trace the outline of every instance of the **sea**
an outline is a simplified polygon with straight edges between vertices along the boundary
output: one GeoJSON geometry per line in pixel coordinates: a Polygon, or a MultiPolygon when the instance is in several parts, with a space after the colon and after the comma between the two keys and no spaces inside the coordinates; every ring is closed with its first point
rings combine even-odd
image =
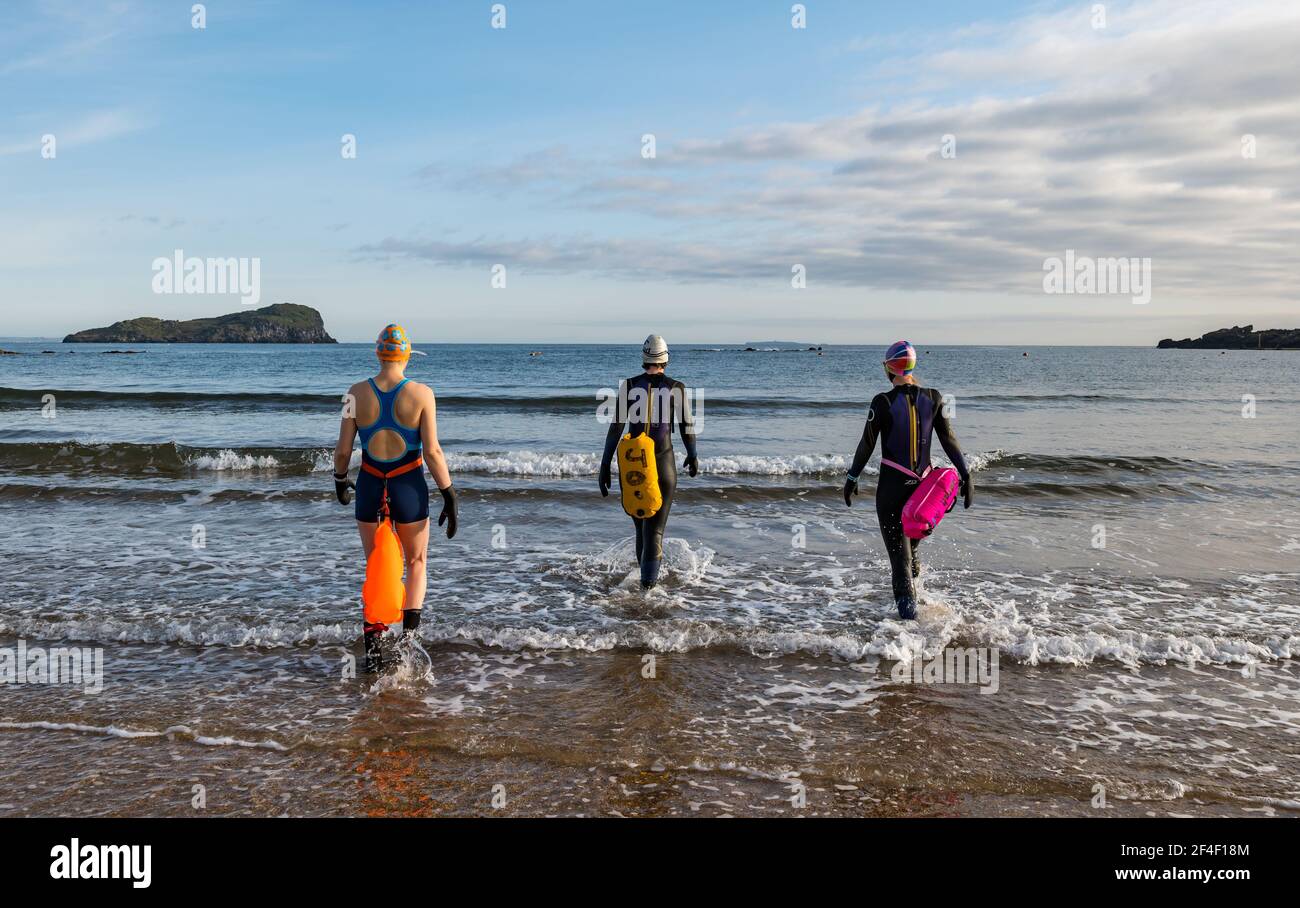
{"type": "Polygon", "coordinates": [[[429,554],[429,592],[416,646],[389,641],[394,665],[378,676],[359,673],[363,557],[351,511],[334,500],[331,459],[344,390],[375,371],[371,345],[91,345],[7,340],[0,358],[0,741],[0,815],[225,816],[603,816],[1300,815],[1300,507],[1300,353],[1107,347],[919,347],[918,381],[942,391],[974,478],[974,507],[955,510],[923,544],[920,619],[898,620],[872,500],[878,451],[850,510],[840,493],[872,396],[885,388],[878,346],[689,344],[673,342],[669,374],[695,391],[701,473],[680,476],[666,535],[664,583],[647,593],[637,583],[630,518],[598,489],[601,395],[641,369],[638,345],[426,345],[408,374],[436,391],[439,433],[460,499],[460,532],[450,541],[435,528],[429,554]]]}

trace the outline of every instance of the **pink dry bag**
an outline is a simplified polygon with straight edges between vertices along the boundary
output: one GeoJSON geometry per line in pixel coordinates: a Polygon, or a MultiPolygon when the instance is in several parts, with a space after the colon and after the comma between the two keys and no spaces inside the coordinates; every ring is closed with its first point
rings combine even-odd
{"type": "MultiPolygon", "coordinates": [[[[903,507],[901,518],[904,534],[911,539],[921,539],[931,534],[943,518],[956,504],[960,483],[960,476],[954,468],[941,467],[929,469],[921,476],[919,484],[903,507]]],[[[891,462],[886,464],[915,476],[911,471],[891,462]]]]}

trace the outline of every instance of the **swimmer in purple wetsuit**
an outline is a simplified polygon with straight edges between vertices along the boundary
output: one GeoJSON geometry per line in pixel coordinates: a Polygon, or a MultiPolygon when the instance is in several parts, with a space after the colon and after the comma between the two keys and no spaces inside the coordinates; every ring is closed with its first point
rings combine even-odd
{"type": "Polygon", "coordinates": [[[943,409],[942,395],[936,389],[919,387],[912,374],[916,364],[916,352],[907,341],[898,341],[889,348],[883,363],[892,388],[874,397],[843,491],[846,505],[851,506],[851,496],[858,493],[858,480],[880,438],[882,459],[876,494],[876,510],[891,566],[893,592],[900,618],[913,620],[916,616],[914,578],[920,575],[920,562],[917,553],[918,542],[903,535],[902,509],[930,465],[930,443],[932,430],[959,474],[965,509],[971,507],[974,489],[964,457],[943,409]]]}

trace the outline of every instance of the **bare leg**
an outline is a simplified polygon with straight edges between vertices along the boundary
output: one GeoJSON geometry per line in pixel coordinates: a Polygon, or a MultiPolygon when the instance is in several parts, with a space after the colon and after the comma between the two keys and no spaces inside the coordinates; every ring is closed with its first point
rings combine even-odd
{"type": "Polygon", "coordinates": [[[404,551],[406,567],[406,594],[404,610],[421,610],[426,591],[427,581],[427,551],[430,532],[428,519],[416,523],[406,524],[396,524],[396,529],[404,551]]]}
{"type": "MultiPolygon", "coordinates": [[[[383,631],[368,624],[363,624],[363,633],[365,657],[365,672],[370,673],[378,672],[382,666],[382,659],[380,639],[383,631]]],[[[377,531],[379,524],[356,521],[363,548],[364,555],[367,561],[374,547],[377,531]]]]}
{"type": "Polygon", "coordinates": [[[375,537],[379,523],[369,523],[357,521],[357,525],[363,548],[365,558],[368,559],[371,552],[373,550],[375,537]]]}

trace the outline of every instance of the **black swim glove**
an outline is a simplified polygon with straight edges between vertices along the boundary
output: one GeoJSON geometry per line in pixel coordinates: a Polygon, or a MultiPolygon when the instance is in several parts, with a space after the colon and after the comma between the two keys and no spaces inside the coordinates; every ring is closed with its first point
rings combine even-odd
{"type": "Polygon", "coordinates": [[[967,476],[961,483],[961,491],[964,497],[964,509],[969,509],[973,501],[973,483],[971,477],[967,476]]]}
{"type": "Polygon", "coordinates": [[[851,496],[859,493],[857,480],[851,478],[847,478],[843,490],[843,495],[846,505],[852,507],[851,496]]]}
{"type": "Polygon", "coordinates": [[[351,499],[350,490],[354,490],[355,486],[348,478],[348,474],[339,474],[335,473],[334,480],[336,495],[339,503],[346,506],[351,503],[351,499]]]}
{"type": "Polygon", "coordinates": [[[440,527],[446,524],[446,535],[449,540],[455,537],[458,525],[457,503],[453,487],[450,485],[444,489],[439,489],[443,499],[443,509],[438,519],[438,523],[440,527]]]}
{"type": "Polygon", "coordinates": [[[688,471],[688,475],[693,478],[697,476],[699,470],[697,457],[694,455],[688,455],[683,462],[683,467],[688,471]]]}
{"type": "Polygon", "coordinates": [[[609,491],[612,484],[611,466],[607,463],[602,463],[599,474],[598,481],[602,497],[608,497],[609,491]]]}

